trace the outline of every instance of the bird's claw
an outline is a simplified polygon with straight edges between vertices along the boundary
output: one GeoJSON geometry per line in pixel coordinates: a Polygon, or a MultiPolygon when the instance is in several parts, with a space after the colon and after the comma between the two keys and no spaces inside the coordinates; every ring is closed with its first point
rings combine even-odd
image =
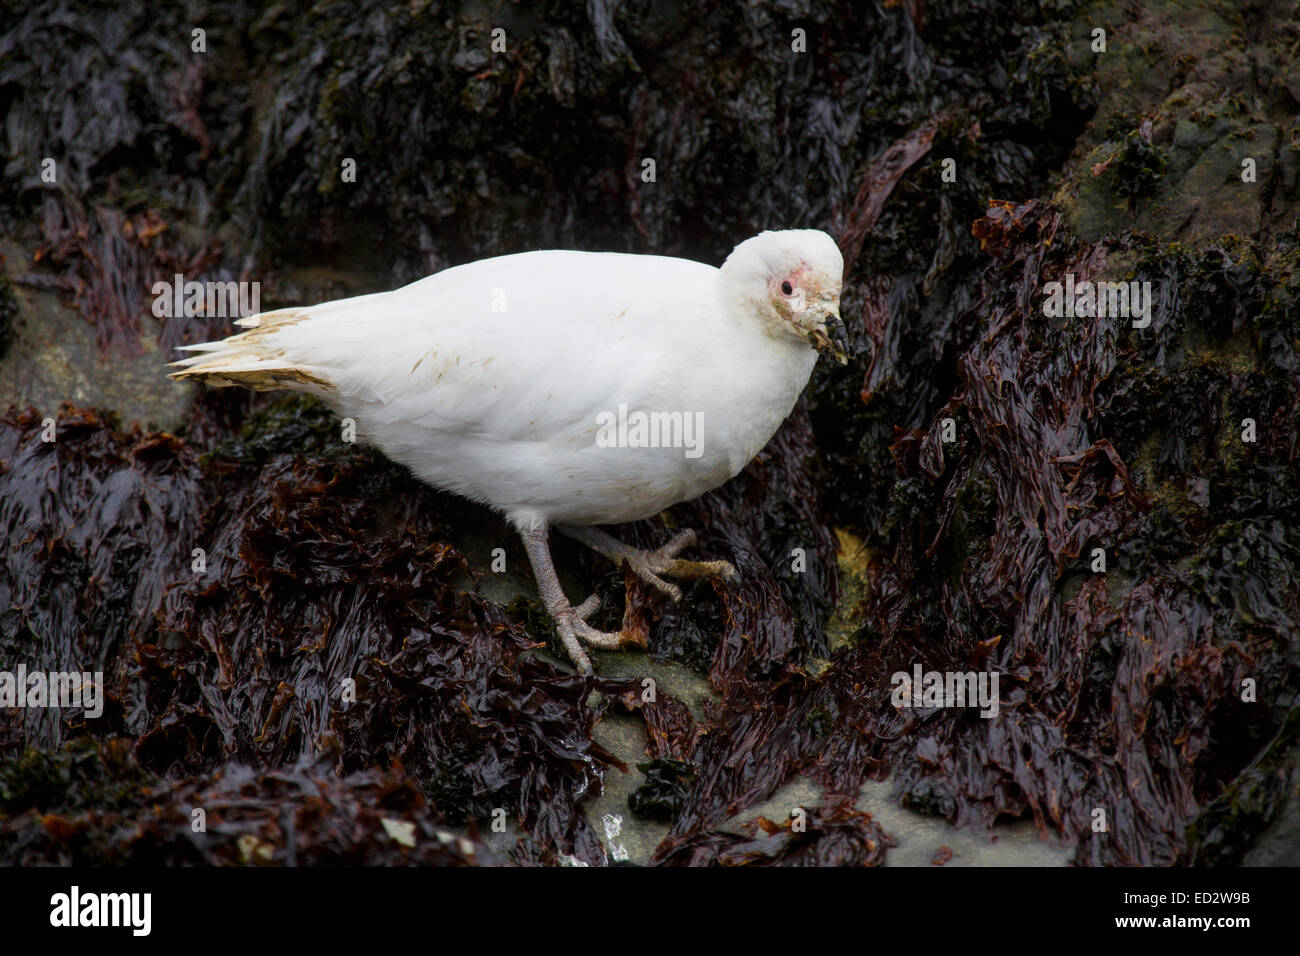
{"type": "Polygon", "coordinates": [[[575,620],[573,626],[577,636],[591,646],[603,649],[618,649],[631,644],[637,644],[644,645],[644,640],[640,635],[622,630],[615,632],[602,631],[581,620],[575,620]]]}
{"type": "Polygon", "coordinates": [[[559,611],[554,615],[561,642],[567,654],[581,674],[591,674],[593,670],[590,660],[583,647],[583,643],[602,649],[618,649],[631,644],[645,644],[644,636],[626,631],[607,632],[597,629],[586,620],[600,608],[603,600],[594,593],[578,606],[559,611]]]}
{"type": "Polygon", "coordinates": [[[697,539],[695,532],[689,529],[679,533],[661,547],[652,551],[635,551],[624,558],[626,564],[640,579],[654,587],[675,602],[681,601],[682,592],[677,586],[663,579],[664,575],[685,580],[720,578],[733,582],[739,580],[736,570],[728,561],[694,561],[681,559],[677,556],[686,548],[695,546],[697,539]]]}

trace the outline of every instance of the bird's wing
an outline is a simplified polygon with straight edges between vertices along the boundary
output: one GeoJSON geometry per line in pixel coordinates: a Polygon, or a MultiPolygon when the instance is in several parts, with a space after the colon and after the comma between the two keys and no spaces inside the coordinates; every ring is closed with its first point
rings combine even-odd
{"type": "Polygon", "coordinates": [[[441,272],[393,292],[341,300],[307,310],[266,329],[267,348],[309,376],[330,382],[332,394],[323,394],[342,412],[374,425],[400,420],[438,431],[498,439],[532,441],[573,440],[575,428],[595,427],[595,414],[624,402],[648,401],[662,391],[664,378],[688,355],[715,344],[722,316],[717,303],[717,270],[701,263],[664,257],[548,250],[483,260],[441,272]]]}

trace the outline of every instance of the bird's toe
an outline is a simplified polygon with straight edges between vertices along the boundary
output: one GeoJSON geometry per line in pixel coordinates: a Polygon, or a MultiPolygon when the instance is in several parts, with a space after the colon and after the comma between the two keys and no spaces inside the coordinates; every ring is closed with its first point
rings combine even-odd
{"type": "Polygon", "coordinates": [[[739,577],[733,565],[724,560],[704,561],[695,561],[680,559],[673,559],[664,566],[660,572],[679,579],[694,580],[717,578],[733,582],[739,581],[739,577]]]}
{"type": "Polygon", "coordinates": [[[697,535],[693,529],[687,529],[678,533],[668,542],[652,553],[664,559],[676,558],[683,550],[694,547],[697,543],[697,535]]]}
{"type": "Polygon", "coordinates": [[[656,561],[651,557],[636,559],[630,559],[628,563],[631,569],[641,580],[655,588],[675,602],[680,601],[682,596],[680,588],[660,577],[658,572],[665,570],[672,561],[656,561]]]}
{"type": "Polygon", "coordinates": [[[593,669],[590,659],[579,641],[575,632],[576,626],[583,622],[566,619],[558,616],[555,620],[560,639],[567,655],[579,673],[585,675],[593,673],[593,669]]]}
{"type": "Polygon", "coordinates": [[[624,630],[613,632],[602,631],[580,620],[574,620],[573,625],[576,634],[584,641],[591,646],[609,650],[622,648],[630,644],[644,645],[645,641],[642,635],[624,630]]]}
{"type": "Polygon", "coordinates": [[[581,604],[577,607],[573,609],[575,620],[584,621],[597,611],[598,611],[602,604],[602,600],[600,596],[596,594],[592,594],[581,604]]]}

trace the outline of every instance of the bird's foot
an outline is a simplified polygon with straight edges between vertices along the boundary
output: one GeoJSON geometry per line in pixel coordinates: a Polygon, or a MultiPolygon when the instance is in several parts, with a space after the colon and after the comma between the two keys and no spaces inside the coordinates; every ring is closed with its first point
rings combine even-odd
{"type": "Polygon", "coordinates": [[[681,531],[667,543],[655,550],[644,550],[632,548],[600,530],[592,527],[566,525],[559,528],[567,535],[587,545],[607,557],[617,565],[625,565],[642,580],[676,602],[683,596],[679,587],[665,580],[664,576],[687,580],[718,578],[734,582],[738,577],[734,567],[728,561],[692,561],[679,558],[680,552],[698,543],[694,530],[681,531]]]}
{"type": "Polygon", "coordinates": [[[645,645],[647,636],[643,631],[629,627],[625,616],[625,627],[619,631],[603,631],[591,625],[587,619],[598,610],[602,602],[598,595],[592,595],[575,609],[565,601],[553,608],[549,608],[566,652],[581,673],[590,673],[592,669],[590,660],[582,644],[606,650],[620,649],[630,644],[645,645]]]}
{"type": "MultiPolygon", "coordinates": [[[[623,625],[619,631],[601,631],[587,621],[600,607],[600,599],[594,595],[575,608],[571,605],[561,589],[549,551],[549,533],[544,529],[521,531],[538,584],[539,592],[555,624],[566,653],[581,673],[591,673],[592,665],[583,645],[604,649],[617,649],[632,644],[645,645],[648,636],[646,623],[633,611],[631,600],[625,607],[623,625]]],[[[678,533],[668,542],[655,550],[643,550],[630,547],[595,527],[563,526],[562,531],[605,555],[617,565],[627,567],[643,581],[675,601],[682,599],[681,589],[663,578],[670,577],[686,580],[721,578],[734,581],[738,578],[734,567],[727,561],[692,561],[679,558],[681,552],[696,543],[696,534],[689,530],[678,533]]]]}
{"type": "Polygon", "coordinates": [[[693,530],[685,530],[674,536],[668,543],[652,551],[629,549],[623,559],[624,563],[643,581],[668,596],[675,602],[681,600],[681,590],[675,585],[662,579],[664,576],[685,580],[703,580],[718,578],[734,582],[738,577],[734,567],[726,560],[695,561],[678,558],[680,552],[697,544],[697,536],[693,530]]]}

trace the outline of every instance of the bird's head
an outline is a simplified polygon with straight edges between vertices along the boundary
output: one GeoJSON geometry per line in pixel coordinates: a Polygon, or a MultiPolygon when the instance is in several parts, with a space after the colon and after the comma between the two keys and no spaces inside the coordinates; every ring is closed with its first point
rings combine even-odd
{"type": "Polygon", "coordinates": [[[734,249],[722,267],[722,278],[730,298],[740,301],[759,315],[771,333],[801,340],[820,351],[829,352],[841,364],[847,364],[847,334],[839,313],[843,260],[837,245],[829,235],[819,230],[786,230],[764,232],[741,243],[734,249]]]}

